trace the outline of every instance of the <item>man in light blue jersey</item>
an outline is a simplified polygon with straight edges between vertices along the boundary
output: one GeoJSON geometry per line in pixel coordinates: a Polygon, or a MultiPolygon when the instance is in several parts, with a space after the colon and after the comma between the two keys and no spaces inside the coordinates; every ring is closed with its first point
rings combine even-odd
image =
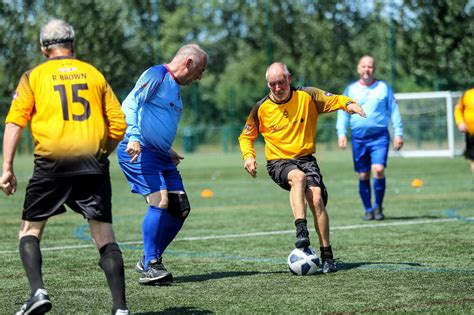
{"type": "Polygon", "coordinates": [[[348,85],[343,94],[354,99],[362,106],[367,116],[366,120],[356,115],[350,115],[343,111],[338,111],[336,127],[338,136],[338,146],[342,149],[347,148],[347,126],[350,125],[353,158],[355,171],[359,174],[359,192],[365,211],[364,220],[383,220],[384,218],[382,206],[386,188],[385,171],[386,167],[390,141],[388,126],[391,121],[394,136],[393,145],[394,150],[400,150],[403,145],[403,126],[397,102],[391,88],[386,82],[375,79],[374,75],[376,67],[374,58],[370,56],[364,56],[359,60],[357,71],[361,79],[348,85]],[[373,172],[374,203],[372,205],[372,196],[370,178],[373,172]]]}
{"type": "Polygon", "coordinates": [[[183,107],[180,90],[182,85],[188,85],[196,80],[200,80],[207,65],[208,54],[196,44],[187,44],[180,48],[170,63],[151,67],[141,75],[133,89],[124,101],[122,107],[126,116],[127,128],[125,137],[118,147],[118,161],[129,183],[132,193],[143,195],[148,205],[142,225],[142,235],[144,246],[144,256],[137,262],[136,269],[140,274],[139,284],[170,284],[173,278],[171,273],[167,271],[162,262],[162,254],[179,232],[191,209],[180,174],[177,167],[182,157],[172,149],[183,107]]]}

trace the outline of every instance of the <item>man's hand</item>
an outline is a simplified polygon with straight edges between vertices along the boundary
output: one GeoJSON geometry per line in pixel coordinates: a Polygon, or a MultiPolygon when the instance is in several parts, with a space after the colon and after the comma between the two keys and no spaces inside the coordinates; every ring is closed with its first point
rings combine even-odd
{"type": "Polygon", "coordinates": [[[244,169],[254,178],[256,177],[257,173],[257,165],[256,160],[254,157],[250,157],[244,160],[244,169]]]}
{"type": "Polygon", "coordinates": [[[457,125],[457,126],[460,132],[465,133],[466,133],[467,129],[466,124],[463,122],[457,125]]]}
{"type": "Polygon", "coordinates": [[[399,136],[395,136],[394,138],[393,145],[394,150],[398,151],[399,150],[401,149],[404,143],[403,138],[399,136]]]}
{"type": "Polygon", "coordinates": [[[367,117],[363,109],[359,104],[355,103],[350,103],[350,104],[346,106],[348,113],[352,115],[353,114],[357,114],[362,117],[366,118],[367,117]]]}
{"type": "Polygon", "coordinates": [[[170,149],[170,153],[172,161],[176,166],[184,159],[184,157],[180,155],[175,151],[172,149],[170,149]]]}
{"type": "Polygon", "coordinates": [[[16,192],[17,184],[17,180],[13,172],[14,171],[5,171],[0,178],[0,186],[3,192],[8,196],[13,194],[16,192]]]}
{"type": "Polygon", "coordinates": [[[338,139],[338,147],[343,150],[347,148],[347,137],[343,135],[344,136],[339,136],[338,139]]]}
{"type": "Polygon", "coordinates": [[[136,161],[141,152],[141,150],[140,143],[137,141],[129,141],[127,145],[126,152],[126,153],[130,155],[131,158],[130,163],[132,163],[136,161]]]}

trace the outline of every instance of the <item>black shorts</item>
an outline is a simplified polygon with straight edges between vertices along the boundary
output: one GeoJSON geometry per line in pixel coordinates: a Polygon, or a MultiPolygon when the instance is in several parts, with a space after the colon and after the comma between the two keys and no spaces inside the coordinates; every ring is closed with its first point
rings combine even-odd
{"type": "Polygon", "coordinates": [[[466,133],[466,148],[464,152],[464,156],[466,159],[473,160],[474,162],[474,135],[470,135],[469,133],[466,133]]]}
{"type": "Polygon", "coordinates": [[[31,178],[26,189],[26,194],[22,219],[30,221],[42,221],[47,219],[52,216],[66,212],[65,204],[74,211],[81,214],[87,219],[92,219],[103,222],[112,223],[111,205],[111,186],[109,174],[105,174],[90,174],[59,177],[47,177],[36,174],[31,178]]]}
{"type": "Polygon", "coordinates": [[[311,155],[302,157],[294,159],[272,160],[267,162],[267,169],[268,173],[274,182],[278,184],[282,188],[289,191],[292,188],[288,181],[288,173],[295,169],[299,169],[305,173],[307,182],[307,188],[311,186],[314,187],[320,187],[324,204],[326,206],[328,199],[328,193],[323,181],[323,177],[321,173],[315,157],[311,155]]]}

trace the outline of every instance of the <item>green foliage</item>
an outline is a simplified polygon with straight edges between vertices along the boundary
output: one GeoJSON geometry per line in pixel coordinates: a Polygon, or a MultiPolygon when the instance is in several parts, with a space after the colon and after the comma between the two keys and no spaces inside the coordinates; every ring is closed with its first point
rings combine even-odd
{"type": "Polygon", "coordinates": [[[345,0],[341,1],[279,0],[252,1],[248,0],[205,1],[163,0],[134,1],[130,0],[81,0],[75,1],[59,0],[1,1],[0,6],[0,111],[4,114],[8,109],[10,97],[22,73],[44,60],[39,53],[39,29],[49,18],[56,17],[64,19],[74,26],[77,34],[76,47],[77,57],[93,64],[105,74],[119,98],[123,100],[130,91],[139,75],[150,66],[170,61],[177,49],[184,43],[197,42],[209,52],[209,65],[202,81],[195,87],[182,88],[185,108],[182,121],[186,124],[220,124],[245,119],[252,105],[267,93],[264,77],[265,67],[276,60],[287,63],[293,75],[293,85],[311,85],[335,93],[341,93],[349,82],[357,79],[356,64],[361,55],[370,54],[376,58],[378,67],[377,76],[394,84],[395,92],[429,91],[435,89],[464,90],[472,84],[474,39],[473,6],[469,0],[429,0],[381,1],[345,0]]]}
{"type": "Polygon", "coordinates": [[[431,86],[435,90],[467,89],[472,86],[472,75],[474,71],[474,62],[472,56],[472,50],[474,46],[474,26],[473,19],[474,7],[471,0],[445,0],[441,1],[435,0],[405,0],[402,12],[404,16],[404,27],[408,29],[401,34],[405,42],[402,52],[407,59],[403,64],[405,71],[413,73],[417,81],[424,86],[431,86]]]}

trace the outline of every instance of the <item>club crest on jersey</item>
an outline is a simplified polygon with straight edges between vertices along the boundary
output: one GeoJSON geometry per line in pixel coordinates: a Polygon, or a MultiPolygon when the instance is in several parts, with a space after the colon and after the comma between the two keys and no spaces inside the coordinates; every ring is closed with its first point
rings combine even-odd
{"type": "Polygon", "coordinates": [[[283,113],[283,116],[286,118],[290,117],[289,116],[289,112],[285,109],[283,113]]]}
{"type": "Polygon", "coordinates": [[[332,96],[335,94],[329,93],[331,92],[324,91],[324,94],[327,96],[332,96]]]}

